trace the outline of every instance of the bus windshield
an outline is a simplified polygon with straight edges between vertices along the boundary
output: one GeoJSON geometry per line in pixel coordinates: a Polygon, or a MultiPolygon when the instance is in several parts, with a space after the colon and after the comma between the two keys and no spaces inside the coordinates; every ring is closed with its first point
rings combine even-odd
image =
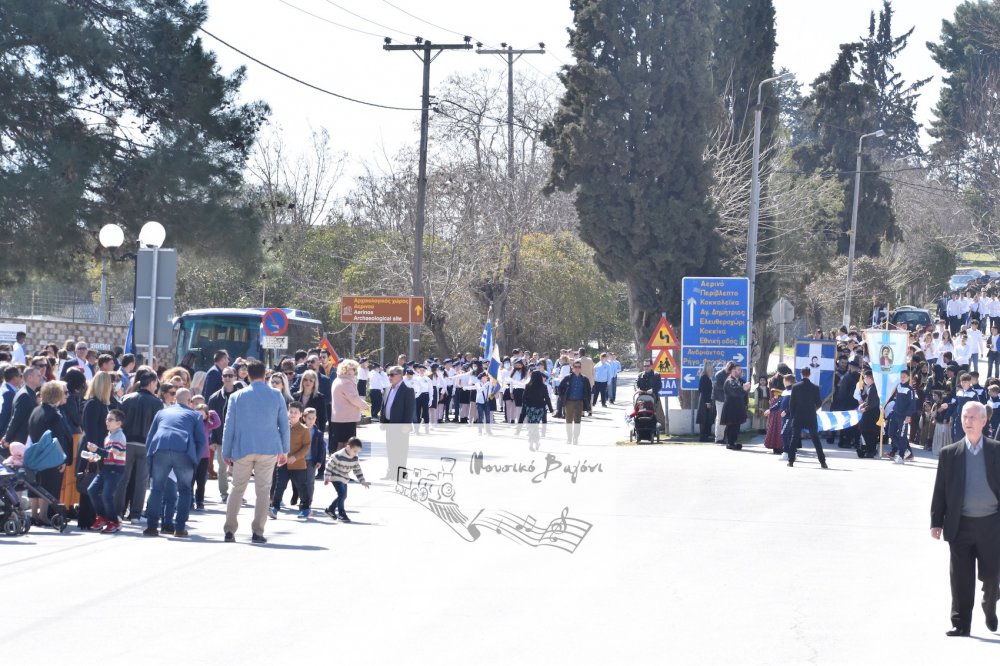
{"type": "Polygon", "coordinates": [[[238,357],[246,358],[258,356],[260,320],[259,316],[217,316],[182,317],[179,323],[176,356],[179,363],[190,351],[196,355],[192,367],[196,370],[206,370],[212,365],[215,352],[221,349],[228,351],[230,359],[234,360],[238,357]]]}

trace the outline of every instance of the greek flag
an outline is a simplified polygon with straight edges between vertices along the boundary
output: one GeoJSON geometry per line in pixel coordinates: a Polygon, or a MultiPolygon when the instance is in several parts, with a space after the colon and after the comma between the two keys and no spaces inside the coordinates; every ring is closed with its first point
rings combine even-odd
{"type": "Polygon", "coordinates": [[[487,366],[487,375],[491,378],[493,386],[491,391],[491,395],[495,395],[499,391],[500,383],[498,379],[501,366],[499,351],[497,346],[493,343],[492,349],[487,366]]]}
{"type": "Polygon", "coordinates": [[[130,317],[124,345],[124,353],[135,353],[134,342],[134,310],[130,317]]]}
{"type": "Polygon", "coordinates": [[[493,334],[492,323],[488,318],[481,336],[480,346],[484,351],[484,355],[489,355],[493,347],[493,334]]]}
{"type": "Polygon", "coordinates": [[[817,411],[818,430],[821,432],[826,432],[842,430],[857,425],[860,421],[862,416],[860,410],[831,412],[821,411],[817,411]]]}
{"type": "Polygon", "coordinates": [[[819,387],[822,400],[826,400],[833,392],[834,384],[836,349],[836,341],[803,339],[804,340],[796,340],[795,365],[796,380],[801,381],[801,369],[808,366],[811,370],[810,381],[819,387]]]}

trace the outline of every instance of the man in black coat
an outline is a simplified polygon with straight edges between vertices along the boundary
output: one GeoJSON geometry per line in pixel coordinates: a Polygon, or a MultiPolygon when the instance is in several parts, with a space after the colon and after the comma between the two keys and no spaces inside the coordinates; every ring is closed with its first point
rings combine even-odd
{"type": "MultiPolygon", "coordinates": [[[[230,361],[228,351],[221,349],[215,352],[213,358],[213,365],[207,372],[203,382],[202,391],[203,397],[207,400],[218,391],[222,389],[224,384],[223,380],[222,373],[229,365],[230,361]]],[[[220,426],[217,430],[221,430],[220,426]]]]}
{"type": "Polygon", "coordinates": [[[950,576],[952,600],[951,618],[953,627],[947,636],[969,636],[975,593],[975,570],[978,563],[978,577],[983,583],[983,608],[988,629],[996,633],[998,626],[996,610],[1000,589],[1000,477],[1000,443],[983,435],[987,420],[986,407],[977,401],[969,401],[963,407],[961,417],[965,438],[941,449],[931,504],[931,537],[938,540],[943,535],[950,548],[950,576]]]}
{"type": "Polygon", "coordinates": [[[14,442],[26,443],[28,436],[28,424],[30,415],[37,405],[37,399],[36,394],[42,382],[42,376],[38,368],[28,366],[23,373],[23,384],[14,397],[10,420],[3,440],[8,445],[14,442]]]}
{"type": "MultiPolygon", "coordinates": [[[[859,404],[855,396],[860,376],[859,368],[857,362],[849,365],[847,356],[839,356],[837,363],[837,369],[835,375],[835,388],[830,411],[848,411],[857,409],[859,404]]],[[[838,448],[855,448],[857,444],[858,430],[856,426],[840,430],[838,448]]]]}
{"type": "Polygon", "coordinates": [[[809,431],[817,456],[823,469],[827,469],[824,452],[818,434],[818,426],[816,412],[822,404],[819,388],[809,380],[811,369],[807,366],[800,370],[802,380],[794,385],[791,390],[789,406],[791,417],[792,436],[788,453],[788,466],[793,467],[796,451],[801,446],[801,434],[804,429],[809,431]]]}
{"type": "Polygon", "coordinates": [[[385,425],[388,468],[383,480],[398,480],[398,469],[406,467],[408,455],[409,439],[415,407],[415,392],[403,382],[403,369],[399,365],[388,368],[387,374],[391,386],[386,391],[386,396],[380,420],[385,425]]]}
{"type": "Polygon", "coordinates": [[[863,373],[862,405],[861,403],[862,416],[859,428],[863,441],[858,442],[860,457],[863,453],[865,457],[873,457],[878,448],[880,435],[878,421],[880,414],[880,400],[874,381],[873,374],[870,369],[866,369],[863,373]]]}

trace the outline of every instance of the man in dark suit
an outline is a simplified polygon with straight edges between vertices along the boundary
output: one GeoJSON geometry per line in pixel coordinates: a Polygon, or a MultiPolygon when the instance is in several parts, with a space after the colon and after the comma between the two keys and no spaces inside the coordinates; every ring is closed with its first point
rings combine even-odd
{"type": "Polygon", "coordinates": [[[931,537],[938,540],[943,535],[950,548],[950,575],[952,599],[951,617],[953,628],[947,632],[947,636],[969,636],[975,592],[975,570],[978,562],[979,579],[983,582],[983,608],[988,629],[994,632],[999,628],[996,610],[1000,589],[1000,511],[997,506],[1000,495],[1000,442],[985,437],[983,433],[987,420],[986,407],[977,401],[970,401],[963,407],[961,417],[965,438],[941,449],[931,506],[931,537]]]}
{"type": "Polygon", "coordinates": [[[206,400],[212,396],[218,391],[223,388],[224,382],[222,377],[222,373],[229,365],[230,361],[228,351],[221,349],[215,352],[213,358],[213,365],[207,372],[204,379],[201,393],[206,400]]]}
{"type": "Polygon", "coordinates": [[[37,405],[36,393],[44,380],[40,371],[37,367],[27,367],[23,373],[23,384],[14,397],[10,419],[3,440],[8,445],[14,442],[26,443],[28,438],[28,423],[30,415],[37,405]]]}
{"type": "Polygon", "coordinates": [[[415,392],[403,382],[403,367],[393,366],[388,369],[387,373],[391,388],[386,390],[386,396],[380,420],[385,425],[388,468],[383,480],[397,480],[398,468],[405,467],[407,462],[410,432],[415,411],[415,392]]]}
{"type": "Polygon", "coordinates": [[[73,367],[78,367],[84,374],[88,382],[92,380],[94,375],[94,369],[87,360],[88,350],[88,346],[86,342],[78,342],[75,347],[76,356],[67,360],[63,366],[60,375],[60,380],[65,381],[68,370],[73,367]]]}
{"type": "Polygon", "coordinates": [[[827,469],[825,455],[818,434],[818,426],[816,412],[822,404],[819,387],[810,381],[810,368],[806,366],[800,370],[802,380],[791,387],[789,407],[791,415],[792,436],[788,452],[788,466],[793,467],[796,451],[801,445],[801,434],[803,429],[808,429],[822,469],[827,469]]]}

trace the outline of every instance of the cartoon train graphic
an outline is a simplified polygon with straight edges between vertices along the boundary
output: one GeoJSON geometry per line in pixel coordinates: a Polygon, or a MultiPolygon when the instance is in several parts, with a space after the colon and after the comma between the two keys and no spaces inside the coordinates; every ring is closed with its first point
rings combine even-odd
{"type": "Polygon", "coordinates": [[[420,468],[409,468],[401,467],[397,468],[396,492],[420,503],[426,502],[430,499],[440,501],[452,501],[455,495],[453,470],[456,464],[456,459],[448,457],[441,457],[441,471],[435,472],[420,468]]]}

